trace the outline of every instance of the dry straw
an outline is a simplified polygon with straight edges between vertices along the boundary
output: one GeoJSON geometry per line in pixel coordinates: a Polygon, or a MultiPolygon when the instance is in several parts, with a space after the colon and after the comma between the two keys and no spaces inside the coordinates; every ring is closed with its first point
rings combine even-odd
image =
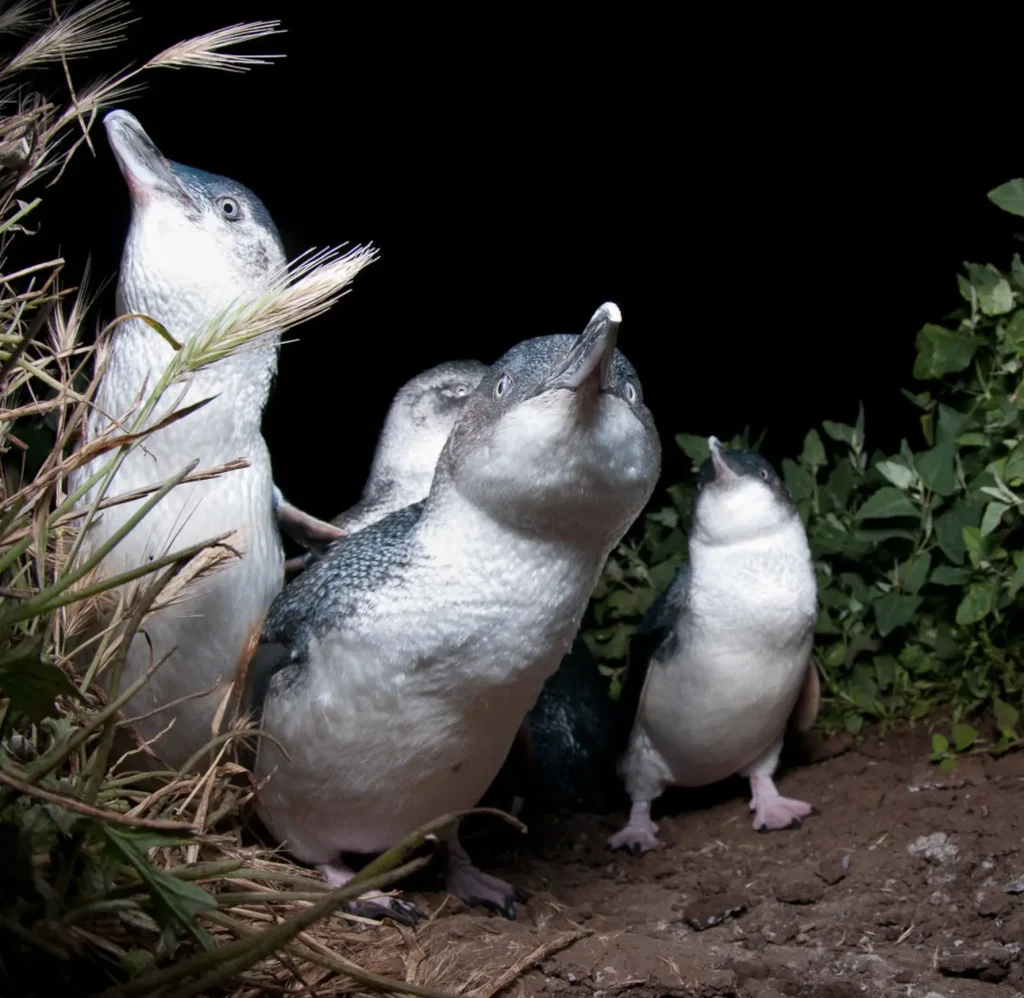
{"type": "MultiPolygon", "coordinates": [[[[239,24],[179,43],[143,63],[77,88],[71,65],[121,42],[133,18],[123,0],[101,0],[65,12],[56,3],[14,2],[0,7],[0,45],[13,53],[0,61],[0,454],[0,825],[5,871],[0,893],[4,992],[173,996],[288,992],[315,996],[379,992],[427,996],[466,993],[471,982],[452,981],[453,963],[444,953],[426,955],[412,932],[385,927],[365,932],[360,919],[339,913],[341,903],[370,888],[381,888],[430,860],[423,852],[458,816],[446,816],[374,862],[344,889],[329,891],[315,876],[245,838],[245,809],[255,790],[251,775],[233,756],[234,729],[213,742],[217,755],[204,773],[157,773],[159,790],[131,768],[133,753],[114,759],[115,732],[126,723],[120,712],[138,685],[105,701],[92,682],[101,668],[117,678],[131,637],[155,609],[182,598],[235,555],[230,537],[213,537],[116,577],[98,573],[101,558],[178,483],[236,472],[245,460],[210,469],[192,462],[170,478],[129,494],[108,496],[106,488],[126,454],[171,420],[192,417],[196,407],[172,410],[152,426],[149,419],[165,395],[175,396],[196,372],[274,331],[295,327],[333,306],[376,253],[371,247],[303,254],[267,292],[237,304],[184,344],[175,343],[156,321],[146,320],[177,349],[165,374],[111,429],[84,449],[74,450],[103,368],[110,323],[89,342],[85,327],[94,310],[87,275],[78,289],[61,285],[61,258],[6,272],[14,241],[23,250],[40,196],[27,193],[57,182],[106,109],[138,93],[147,74],[162,67],[242,71],[279,57],[236,53],[234,47],[282,34],[278,21],[239,24]],[[86,553],[80,538],[96,513],[109,505],[144,498],[136,515],[101,550],[86,553]],[[67,493],[70,472],[99,457],[102,466],[77,492],[67,493]],[[111,620],[105,631],[86,637],[85,623],[103,613],[111,620]],[[383,975],[404,947],[404,981],[383,975]],[[97,483],[97,494],[85,511],[76,504],[97,483]]],[[[484,975],[481,994],[492,994],[515,976],[484,975]]]]}

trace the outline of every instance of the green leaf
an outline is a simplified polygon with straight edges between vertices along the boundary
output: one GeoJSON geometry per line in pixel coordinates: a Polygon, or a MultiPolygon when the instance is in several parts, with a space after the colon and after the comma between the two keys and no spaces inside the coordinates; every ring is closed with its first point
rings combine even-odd
{"type": "Polygon", "coordinates": [[[1015,570],[1008,585],[1009,596],[1015,599],[1018,593],[1024,586],[1024,553],[1018,552],[1014,552],[1015,570]]]}
{"type": "Polygon", "coordinates": [[[825,449],[817,430],[811,429],[806,435],[800,460],[804,465],[809,467],[813,470],[826,465],[827,459],[825,449]]]}
{"type": "Polygon", "coordinates": [[[1011,265],[1011,277],[1020,289],[1024,290],[1024,263],[1021,259],[1020,254],[1014,252],[1011,265]]]}
{"type": "Polygon", "coordinates": [[[966,568],[958,568],[946,565],[939,565],[934,570],[929,581],[934,584],[949,586],[963,586],[970,580],[972,572],[966,568]]]}
{"type": "Polygon", "coordinates": [[[952,495],[956,490],[954,467],[955,441],[950,438],[916,456],[916,467],[925,485],[933,491],[944,497],[952,495]]]}
{"type": "Polygon", "coordinates": [[[940,733],[936,732],[932,734],[931,741],[932,752],[934,756],[942,756],[948,751],[949,747],[948,740],[940,733]]]}
{"type": "Polygon", "coordinates": [[[965,724],[955,724],[952,730],[954,745],[957,752],[964,752],[973,745],[979,733],[972,726],[965,724]]]}
{"type": "Polygon", "coordinates": [[[914,614],[923,602],[923,597],[891,592],[874,601],[873,607],[879,635],[884,637],[896,629],[905,625],[913,618],[914,614]]]}
{"type": "Polygon", "coordinates": [[[921,589],[927,580],[932,561],[931,554],[927,552],[923,552],[904,565],[901,571],[901,587],[905,593],[915,594],[921,589]]]}
{"type": "Polygon", "coordinates": [[[987,505],[984,513],[981,526],[981,535],[984,537],[992,533],[999,525],[1003,514],[1010,508],[1009,504],[1001,502],[992,502],[987,505]]]}
{"type": "Polygon", "coordinates": [[[998,591],[994,584],[988,581],[971,583],[956,612],[956,621],[960,626],[973,624],[985,618],[995,609],[998,597],[998,591]]]}
{"type": "Polygon", "coordinates": [[[691,434],[677,434],[674,441],[687,455],[695,466],[699,466],[711,456],[707,438],[691,434]]]}
{"type": "Polygon", "coordinates": [[[782,463],[783,478],[795,502],[809,498],[814,494],[815,480],[812,474],[807,469],[786,457],[782,463]]]}
{"type": "Polygon", "coordinates": [[[919,380],[937,379],[966,369],[970,364],[976,351],[982,342],[981,338],[948,330],[941,326],[930,324],[926,324],[919,332],[916,339],[917,355],[912,376],[919,380]]]}
{"type": "Polygon", "coordinates": [[[859,734],[863,727],[864,719],[862,715],[858,714],[849,714],[844,723],[845,728],[850,734],[855,735],[859,734]]]}
{"type": "Polygon", "coordinates": [[[963,542],[969,558],[973,567],[977,569],[985,558],[985,550],[984,539],[981,535],[980,528],[968,526],[963,528],[962,532],[963,542]]]}
{"type": "Polygon", "coordinates": [[[996,268],[990,265],[983,266],[976,264],[966,263],[971,285],[976,293],[979,307],[985,315],[993,316],[1002,315],[1012,310],[1014,303],[1013,293],[1009,283],[996,268]]]}
{"type": "MultiPolygon", "coordinates": [[[[1005,460],[1002,471],[1002,478],[1007,485],[1016,485],[1024,483],[1024,438],[1012,448],[1005,460]]],[[[1020,314],[1024,315],[1024,310],[1020,314]]]]}
{"type": "Polygon", "coordinates": [[[210,950],[215,947],[214,939],[194,920],[197,913],[217,907],[215,899],[198,885],[182,881],[153,866],[147,858],[147,850],[156,845],[166,845],[181,838],[170,840],[168,836],[136,833],[107,824],[103,829],[108,849],[129,863],[137,872],[148,890],[156,919],[165,925],[175,924],[191,934],[204,949],[210,950]]]}
{"type": "Polygon", "coordinates": [[[45,635],[41,633],[26,640],[6,654],[0,661],[0,689],[10,700],[12,708],[23,714],[35,723],[57,714],[55,699],[61,695],[78,696],[77,690],[62,670],[54,664],[43,661],[41,654],[45,635]]]}
{"type": "Polygon", "coordinates": [[[1016,178],[1005,183],[988,192],[987,197],[994,204],[1003,210],[1015,215],[1024,216],[1024,179],[1016,178]]]}
{"type": "Polygon", "coordinates": [[[958,759],[954,756],[947,756],[941,760],[939,767],[942,772],[947,773],[953,773],[958,767],[958,759]]]}
{"type": "Polygon", "coordinates": [[[834,440],[852,445],[854,443],[856,436],[855,428],[844,424],[825,420],[822,425],[826,433],[834,440]]]}
{"type": "Polygon", "coordinates": [[[956,441],[968,422],[968,417],[964,414],[941,403],[938,407],[937,441],[956,441]]]}
{"type": "Polygon", "coordinates": [[[856,513],[857,519],[882,519],[896,517],[917,517],[919,513],[917,508],[899,489],[891,487],[882,487],[867,500],[856,513]]]}
{"type": "Polygon", "coordinates": [[[882,461],[875,465],[876,470],[893,485],[900,490],[907,490],[913,484],[915,477],[915,472],[900,462],[890,460],[882,461]]]}
{"type": "Polygon", "coordinates": [[[937,543],[948,559],[956,565],[963,564],[967,549],[963,537],[963,528],[980,525],[983,508],[982,504],[958,498],[947,511],[936,518],[933,525],[937,543]]]}
{"type": "Polygon", "coordinates": [[[993,711],[997,727],[1000,732],[1011,737],[1015,737],[1017,724],[1019,716],[1018,712],[1015,708],[998,697],[994,695],[992,699],[993,711]]]}

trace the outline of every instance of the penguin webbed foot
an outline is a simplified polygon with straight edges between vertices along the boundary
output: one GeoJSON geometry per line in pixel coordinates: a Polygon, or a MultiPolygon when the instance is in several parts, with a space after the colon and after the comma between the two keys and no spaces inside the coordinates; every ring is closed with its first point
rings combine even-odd
{"type": "MultiPolygon", "coordinates": [[[[426,916],[418,906],[399,897],[389,896],[363,896],[342,905],[342,910],[354,915],[379,921],[388,918],[405,925],[414,925],[426,916]]],[[[330,888],[339,888],[348,883],[354,875],[353,871],[344,866],[335,864],[323,864],[319,868],[322,878],[330,888]]]]}
{"type": "Polygon", "coordinates": [[[504,881],[489,875],[479,870],[474,865],[460,865],[450,868],[446,880],[446,890],[466,904],[483,907],[498,913],[511,920],[516,920],[515,902],[523,902],[527,899],[523,891],[504,881]]]}
{"type": "Polygon", "coordinates": [[[426,917],[424,912],[415,904],[397,897],[382,896],[356,899],[343,905],[343,910],[350,914],[379,921],[388,918],[403,925],[414,926],[422,919],[426,917]]]}
{"type": "Polygon", "coordinates": [[[621,830],[610,837],[607,844],[609,849],[613,851],[625,849],[632,855],[637,858],[658,847],[660,843],[657,837],[657,826],[649,819],[644,823],[631,820],[621,830]]]}
{"type": "Polygon", "coordinates": [[[801,827],[805,818],[817,812],[814,806],[806,802],[780,795],[772,779],[764,776],[751,777],[752,796],[749,807],[754,812],[753,825],[754,830],[760,832],[795,829],[801,827]]]}

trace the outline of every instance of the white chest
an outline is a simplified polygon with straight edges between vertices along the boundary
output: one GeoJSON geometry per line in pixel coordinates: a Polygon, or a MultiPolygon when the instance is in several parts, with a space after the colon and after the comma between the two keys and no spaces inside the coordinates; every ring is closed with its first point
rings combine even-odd
{"type": "Polygon", "coordinates": [[[299,858],[322,863],[342,850],[375,852],[445,811],[473,806],[501,767],[519,724],[571,643],[600,565],[600,558],[496,537],[488,558],[473,557],[490,547],[485,535],[456,546],[428,548],[403,583],[381,591],[363,617],[310,647],[309,686],[295,699],[284,695],[267,703],[264,726],[288,748],[290,762],[264,742],[257,771],[259,778],[278,767],[261,799],[261,816],[299,858]]]}
{"type": "Polygon", "coordinates": [[[702,785],[728,776],[755,760],[782,735],[807,671],[817,605],[816,581],[801,525],[799,535],[768,538],[740,545],[706,547],[691,544],[693,576],[687,614],[677,626],[678,650],[669,662],[652,663],[642,707],[642,722],[680,785],[702,785]]]}

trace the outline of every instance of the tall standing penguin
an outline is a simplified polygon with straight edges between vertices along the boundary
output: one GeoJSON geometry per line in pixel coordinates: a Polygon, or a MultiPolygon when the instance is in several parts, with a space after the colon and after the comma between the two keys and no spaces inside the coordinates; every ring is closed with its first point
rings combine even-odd
{"type": "Polygon", "coordinates": [[[637,856],[657,845],[657,828],[650,816],[651,803],[669,786],[700,787],[740,773],[750,780],[754,829],[764,831],[794,827],[813,811],[812,805],[779,795],[773,780],[788,723],[804,731],[813,724],[819,704],[819,680],[811,652],[817,609],[817,585],[805,529],[787,489],[769,463],[757,454],[746,450],[724,451],[716,437],[709,437],[711,455],[700,470],[689,538],[689,560],[663,595],[648,609],[634,640],[624,699],[629,702],[637,690],[639,706],[621,770],[632,803],[628,823],[608,840],[610,849],[626,848],[637,856]]]}
{"type": "MultiPolygon", "coordinates": [[[[270,459],[259,424],[277,366],[279,335],[275,334],[194,374],[180,406],[214,398],[205,408],[155,432],[125,458],[106,492],[108,497],[161,482],[198,457],[205,468],[244,456],[250,467],[173,489],[105,559],[100,570],[108,575],[131,569],[160,554],[238,529],[243,557],[203,580],[193,597],[159,611],[132,640],[121,681],[122,690],[168,656],[125,708],[130,715],[148,715],[135,722],[136,733],[149,741],[174,722],[151,747],[167,766],[180,767],[211,739],[213,721],[225,688],[283,582],[283,551],[275,520],[270,459]]],[[[158,321],[180,342],[205,333],[215,317],[283,275],[287,263],[280,237],[264,205],[250,190],[235,181],[167,160],[131,113],[115,109],[103,119],[107,136],[129,191],[132,211],[117,287],[117,314],[142,313],[158,321]]],[[[108,361],[86,429],[86,440],[93,440],[155,386],[173,356],[173,348],[141,319],[129,318],[119,323],[110,340],[108,361]]],[[[86,547],[99,546],[137,510],[141,500],[103,509],[91,526],[86,547]]],[[[182,391],[175,386],[152,413],[149,426],[165,416],[182,391]]],[[[77,473],[71,486],[83,483],[107,460],[102,458],[77,473]]]]}
{"type": "MultiPolygon", "coordinates": [[[[250,670],[250,705],[274,739],[259,738],[256,777],[263,783],[257,806],[265,825],[298,859],[318,866],[329,884],[345,883],[352,875],[341,854],[380,852],[439,815],[474,806],[502,765],[524,716],[568,649],[609,552],[637,517],[654,489],[660,467],[660,444],[634,369],[614,347],[621,319],[617,307],[607,303],[595,313],[583,334],[546,336],[522,342],[497,361],[468,399],[442,452],[428,498],[335,543],[273,602],[250,670]]],[[[513,887],[473,867],[455,833],[447,841],[447,886],[454,896],[515,916],[513,887]]],[[[410,906],[384,898],[391,912],[408,915],[410,906]]]]}

